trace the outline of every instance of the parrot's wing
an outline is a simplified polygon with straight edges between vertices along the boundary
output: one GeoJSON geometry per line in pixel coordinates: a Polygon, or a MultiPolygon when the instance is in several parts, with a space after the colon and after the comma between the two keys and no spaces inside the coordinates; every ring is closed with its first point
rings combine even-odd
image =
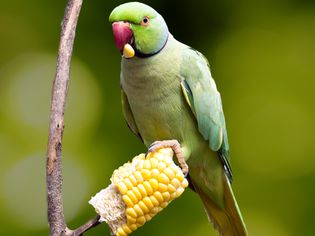
{"type": "Polygon", "coordinates": [[[143,140],[138,130],[137,126],[135,122],[134,117],[129,104],[128,99],[122,88],[121,90],[121,97],[122,109],[124,117],[130,130],[143,142],[143,140]]]}
{"type": "Polygon", "coordinates": [[[221,100],[220,94],[217,90],[216,85],[211,75],[208,60],[200,53],[188,47],[184,52],[180,75],[182,80],[181,85],[184,96],[186,100],[197,120],[199,132],[202,134],[203,138],[209,142],[209,146],[213,151],[217,151],[226,173],[230,180],[232,180],[232,173],[229,161],[229,148],[224,115],[221,100]]]}

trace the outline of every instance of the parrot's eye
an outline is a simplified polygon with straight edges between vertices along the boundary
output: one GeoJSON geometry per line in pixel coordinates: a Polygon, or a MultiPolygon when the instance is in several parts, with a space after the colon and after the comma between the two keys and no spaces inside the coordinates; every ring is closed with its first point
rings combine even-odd
{"type": "Polygon", "coordinates": [[[150,20],[148,16],[146,16],[142,19],[141,24],[143,26],[147,26],[148,25],[150,20]]]}

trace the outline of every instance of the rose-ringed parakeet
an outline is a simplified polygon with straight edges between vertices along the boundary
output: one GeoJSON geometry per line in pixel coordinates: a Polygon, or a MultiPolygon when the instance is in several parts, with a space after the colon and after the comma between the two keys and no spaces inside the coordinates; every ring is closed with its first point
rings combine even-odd
{"type": "Polygon", "coordinates": [[[116,45],[123,55],[121,63],[121,93],[123,112],[128,125],[132,132],[138,136],[149,149],[149,151],[166,146],[172,147],[184,172],[187,173],[189,168],[189,178],[192,189],[198,193],[204,205],[209,219],[223,236],[243,236],[248,234],[230,185],[232,174],[229,159],[229,149],[225,121],[220,96],[210,72],[209,65],[206,59],[201,53],[178,41],[169,32],[163,17],[152,8],[144,4],[136,2],[130,2],[116,7],[110,15],[109,20],[112,24],[113,32],[116,45]]]}

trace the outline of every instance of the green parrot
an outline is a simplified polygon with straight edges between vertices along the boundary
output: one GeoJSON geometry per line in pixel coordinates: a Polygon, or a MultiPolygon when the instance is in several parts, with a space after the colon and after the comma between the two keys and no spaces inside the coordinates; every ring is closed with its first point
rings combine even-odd
{"type": "Polygon", "coordinates": [[[169,33],[167,25],[162,16],[149,6],[138,2],[131,2],[120,5],[114,9],[110,15],[109,20],[112,25],[115,43],[122,55],[120,80],[122,105],[124,117],[131,131],[140,138],[150,151],[163,147],[172,147],[179,163],[190,182],[190,186],[200,197],[205,207],[209,219],[222,236],[243,236],[248,234],[231,187],[232,174],[229,159],[229,148],[224,115],[220,96],[210,72],[208,61],[201,53],[178,41],[169,33]]]}

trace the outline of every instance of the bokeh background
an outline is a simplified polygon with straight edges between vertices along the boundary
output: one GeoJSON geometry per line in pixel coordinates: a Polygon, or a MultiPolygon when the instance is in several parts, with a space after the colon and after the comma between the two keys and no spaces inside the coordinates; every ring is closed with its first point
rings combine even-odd
{"type": "MultiPolygon", "coordinates": [[[[177,39],[203,52],[210,61],[213,76],[222,95],[229,136],[234,177],[233,187],[251,236],[278,236],[313,235],[315,219],[315,127],[314,123],[315,113],[315,2],[311,0],[290,0],[242,1],[214,0],[175,1],[160,0],[156,1],[144,1],[159,11],[167,21],[170,30],[177,39]]],[[[54,76],[60,27],[66,1],[42,1],[38,0],[18,1],[0,0],[0,210],[0,235],[48,235],[48,229],[46,213],[45,166],[51,87],[54,76]]],[[[112,9],[124,1],[84,1],[78,25],[74,49],[69,95],[67,103],[63,151],[64,195],[64,204],[66,219],[70,227],[74,228],[95,215],[93,208],[87,203],[91,196],[108,185],[112,171],[135,155],[146,151],[144,147],[131,133],[126,126],[121,113],[119,79],[120,56],[114,45],[111,29],[107,19],[112,9]]],[[[133,235],[183,235],[191,236],[216,235],[206,217],[200,201],[192,191],[188,190],[181,198],[175,201],[164,211],[133,235]]],[[[104,224],[90,231],[85,235],[109,235],[108,227],[104,224]]]]}

